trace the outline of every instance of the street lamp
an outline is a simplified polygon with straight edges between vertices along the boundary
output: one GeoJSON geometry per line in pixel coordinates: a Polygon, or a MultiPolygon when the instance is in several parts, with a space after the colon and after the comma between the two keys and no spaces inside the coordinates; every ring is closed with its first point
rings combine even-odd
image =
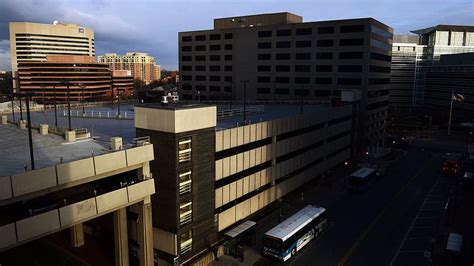
{"type": "Polygon", "coordinates": [[[56,93],[55,86],[57,85],[53,85],[53,94],[54,102],[55,118],[55,127],[57,131],[58,125],[57,112],[57,108],[56,93]]]}
{"type": "Polygon", "coordinates": [[[67,95],[68,113],[68,119],[69,131],[72,131],[71,119],[71,115],[70,98],[70,90],[69,85],[70,83],[68,79],[64,79],[60,81],[60,84],[63,85],[67,86],[67,95]]]}
{"type": "Polygon", "coordinates": [[[83,117],[85,114],[85,104],[84,91],[84,87],[85,86],[81,85],[82,93],[82,109],[83,113],[82,111],[83,117]]]}
{"type": "Polygon", "coordinates": [[[117,104],[118,110],[117,117],[119,118],[121,117],[120,110],[120,98],[121,94],[120,91],[117,91],[117,95],[116,96],[118,104],[118,106],[117,104]]]}

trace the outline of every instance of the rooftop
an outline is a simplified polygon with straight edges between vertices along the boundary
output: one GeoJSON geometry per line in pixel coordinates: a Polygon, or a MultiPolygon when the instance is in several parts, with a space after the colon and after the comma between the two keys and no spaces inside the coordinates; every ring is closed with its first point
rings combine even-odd
{"type": "Polygon", "coordinates": [[[422,35],[430,33],[434,31],[461,31],[474,32],[474,26],[464,25],[436,25],[436,26],[420,29],[411,31],[412,33],[422,35]]]}

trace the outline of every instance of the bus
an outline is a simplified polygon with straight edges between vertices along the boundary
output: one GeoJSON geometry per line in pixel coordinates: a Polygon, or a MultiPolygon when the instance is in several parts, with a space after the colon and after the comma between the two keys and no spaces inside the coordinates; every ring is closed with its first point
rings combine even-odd
{"type": "Polygon", "coordinates": [[[325,216],[326,209],[325,208],[312,205],[308,205],[293,215],[264,234],[263,239],[263,253],[268,256],[277,258],[285,262],[293,256],[314,238],[325,230],[327,223],[326,214],[325,216]]]}
{"type": "Polygon", "coordinates": [[[378,172],[376,169],[370,168],[366,168],[366,167],[358,170],[349,176],[349,187],[351,190],[362,191],[366,189],[374,180],[377,176],[378,172]]]}

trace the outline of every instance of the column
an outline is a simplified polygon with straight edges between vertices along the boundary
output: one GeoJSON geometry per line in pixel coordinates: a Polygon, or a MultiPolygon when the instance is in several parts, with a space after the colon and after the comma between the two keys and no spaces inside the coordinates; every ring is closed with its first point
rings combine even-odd
{"type": "Polygon", "coordinates": [[[137,235],[139,247],[139,260],[141,266],[154,266],[153,238],[152,215],[152,209],[151,204],[150,197],[146,197],[144,201],[137,203],[138,207],[138,213],[139,217],[137,235]]]}
{"type": "Polygon", "coordinates": [[[79,247],[83,246],[85,242],[84,239],[84,233],[83,224],[81,223],[70,228],[71,236],[71,245],[74,247],[79,247]]]}
{"type": "Polygon", "coordinates": [[[129,264],[128,236],[127,227],[127,215],[126,208],[121,208],[113,213],[114,223],[114,231],[115,253],[115,266],[128,266],[129,264]]]}

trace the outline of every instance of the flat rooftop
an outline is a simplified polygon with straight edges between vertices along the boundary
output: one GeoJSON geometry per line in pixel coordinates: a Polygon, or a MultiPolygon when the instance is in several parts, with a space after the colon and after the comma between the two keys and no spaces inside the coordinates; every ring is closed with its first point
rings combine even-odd
{"type": "MultiPolygon", "coordinates": [[[[95,155],[106,153],[109,149],[110,143],[102,141],[97,141],[90,139],[71,143],[67,143],[62,137],[50,134],[46,135],[40,135],[37,130],[32,129],[35,161],[35,168],[38,169],[53,165],[60,163],[61,159],[65,162],[77,160],[95,155]]],[[[19,129],[16,125],[9,124],[5,125],[0,125],[0,157],[1,161],[0,166],[0,177],[12,175],[25,171],[24,167],[26,163],[28,170],[31,170],[31,164],[27,129],[19,129]]]]}

